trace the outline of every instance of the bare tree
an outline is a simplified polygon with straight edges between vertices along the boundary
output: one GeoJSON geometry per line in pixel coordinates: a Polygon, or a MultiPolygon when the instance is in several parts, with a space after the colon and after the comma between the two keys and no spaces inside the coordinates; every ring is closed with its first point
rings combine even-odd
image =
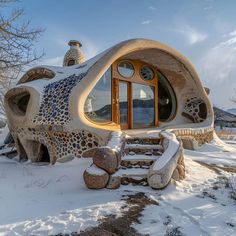
{"type": "Polygon", "coordinates": [[[41,29],[34,29],[30,28],[30,21],[21,21],[24,14],[24,10],[20,9],[13,10],[9,15],[3,15],[3,9],[7,7],[12,3],[18,0],[0,0],[0,114],[4,115],[3,96],[6,91],[11,87],[12,83],[15,83],[16,79],[25,67],[30,64],[42,57],[43,53],[39,55],[34,51],[34,45],[37,40],[40,36],[43,30],[41,29]]]}
{"type": "MultiPolygon", "coordinates": [[[[236,103],[236,97],[233,96],[230,100],[234,103],[236,103]]],[[[234,89],[235,94],[236,93],[236,89],[234,89]]]]}

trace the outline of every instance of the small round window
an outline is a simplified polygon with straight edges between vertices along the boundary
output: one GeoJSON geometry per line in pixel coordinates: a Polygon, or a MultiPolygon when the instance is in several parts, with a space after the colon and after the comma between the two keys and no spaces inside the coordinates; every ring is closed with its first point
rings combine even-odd
{"type": "Polygon", "coordinates": [[[148,66],[145,65],[141,67],[140,73],[143,80],[153,80],[154,78],[154,72],[152,68],[148,66]]]}
{"type": "Polygon", "coordinates": [[[134,73],[134,68],[132,64],[130,62],[126,61],[123,61],[119,63],[118,67],[118,71],[120,75],[126,78],[132,77],[134,73]]]}

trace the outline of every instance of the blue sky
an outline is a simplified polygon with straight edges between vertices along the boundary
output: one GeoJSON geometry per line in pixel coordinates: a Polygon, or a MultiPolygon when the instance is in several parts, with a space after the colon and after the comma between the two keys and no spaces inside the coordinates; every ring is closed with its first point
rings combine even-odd
{"type": "Polygon", "coordinates": [[[14,8],[25,8],[25,19],[31,19],[31,27],[40,27],[46,29],[36,46],[39,52],[44,50],[45,54],[44,58],[38,64],[61,65],[63,56],[68,48],[67,42],[71,39],[79,39],[83,44],[83,50],[87,58],[91,57],[111,46],[121,41],[138,37],[154,39],[167,44],[175,48],[190,59],[195,66],[205,86],[211,88],[211,98],[214,104],[222,108],[236,107],[229,99],[235,94],[236,83],[236,1],[232,0],[225,1],[221,0],[147,0],[143,1],[139,0],[68,0],[22,0],[18,3],[12,4],[10,8],[3,9],[7,12],[14,8]]]}

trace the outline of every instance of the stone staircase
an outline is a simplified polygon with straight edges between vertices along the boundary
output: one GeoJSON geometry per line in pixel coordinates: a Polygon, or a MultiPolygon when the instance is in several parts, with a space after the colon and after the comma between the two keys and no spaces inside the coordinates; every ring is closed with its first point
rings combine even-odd
{"type": "Polygon", "coordinates": [[[145,136],[141,133],[139,137],[127,135],[121,132],[113,132],[106,146],[95,148],[93,151],[89,150],[89,154],[93,159],[93,163],[85,170],[83,175],[85,183],[88,188],[95,189],[107,188],[108,189],[115,189],[119,188],[121,184],[126,185],[130,184],[135,185],[149,186],[154,189],[161,189],[167,186],[171,179],[178,181],[184,179],[185,175],[185,168],[183,154],[182,143],[178,141],[174,133],[166,131],[159,132],[161,133],[154,132],[145,136]]]}
{"type": "Polygon", "coordinates": [[[121,177],[121,184],[126,185],[131,183],[134,185],[139,185],[146,186],[148,185],[147,180],[147,175],[151,165],[158,159],[163,152],[163,148],[160,144],[160,138],[151,138],[141,137],[139,138],[127,138],[124,149],[124,155],[121,160],[120,169],[116,173],[116,175],[121,177]]]}

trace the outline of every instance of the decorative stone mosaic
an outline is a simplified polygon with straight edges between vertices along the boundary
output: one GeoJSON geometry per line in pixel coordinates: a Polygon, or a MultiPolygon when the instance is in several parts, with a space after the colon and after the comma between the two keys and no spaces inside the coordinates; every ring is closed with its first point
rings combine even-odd
{"type": "Polygon", "coordinates": [[[192,98],[188,98],[185,103],[184,110],[182,113],[183,116],[189,119],[194,123],[198,123],[202,122],[206,119],[207,115],[207,108],[205,102],[201,99],[197,97],[190,97],[192,98]]]}
{"type": "MultiPolygon", "coordinates": [[[[79,158],[82,156],[83,152],[91,148],[97,147],[101,146],[101,139],[97,136],[87,131],[83,130],[78,131],[69,133],[67,132],[56,132],[52,131],[46,132],[38,131],[33,128],[21,128],[13,132],[13,136],[17,145],[18,143],[17,136],[29,138],[29,142],[31,141],[35,141],[46,146],[48,150],[50,157],[52,163],[55,163],[57,159],[69,156],[74,156],[79,158]]],[[[21,152],[21,151],[18,145],[18,151],[21,152]]]]}
{"type": "Polygon", "coordinates": [[[48,84],[44,89],[43,96],[38,114],[37,114],[33,120],[34,123],[39,124],[46,124],[51,125],[55,124],[60,125],[65,125],[71,120],[69,112],[69,99],[71,92],[72,89],[81,81],[86,74],[87,73],[82,73],[78,75],[74,74],[66,78],[59,81],[48,84]]]}

